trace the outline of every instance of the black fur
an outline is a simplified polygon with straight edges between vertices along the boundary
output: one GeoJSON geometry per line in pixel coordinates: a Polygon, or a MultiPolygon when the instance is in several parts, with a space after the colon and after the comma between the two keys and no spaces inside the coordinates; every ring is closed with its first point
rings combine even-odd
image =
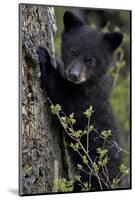
{"type": "MultiPolygon", "coordinates": [[[[88,26],[84,24],[81,20],[72,13],[68,11],[64,13],[64,30],[62,36],[62,60],[57,63],[57,67],[56,69],[52,66],[50,57],[47,51],[40,46],[37,51],[41,69],[42,86],[47,92],[48,96],[54,104],[60,104],[64,112],[68,115],[74,112],[77,122],[74,129],[83,129],[87,126],[87,119],[83,116],[83,112],[91,105],[93,105],[94,112],[91,118],[91,124],[99,131],[111,129],[113,136],[110,138],[119,143],[119,133],[116,127],[115,122],[110,105],[108,100],[110,87],[111,87],[111,81],[107,73],[112,59],[112,55],[114,51],[120,44],[122,40],[122,33],[103,33],[93,30],[88,26]]],[[[120,163],[120,155],[116,155],[117,149],[112,147],[109,151],[110,163],[108,167],[110,180],[117,176],[120,163]]],[[[91,133],[89,139],[89,154],[93,161],[97,155],[96,149],[101,146],[102,146],[103,140],[98,138],[99,139],[93,140],[97,137],[97,133],[91,133]]],[[[81,159],[73,150],[69,149],[75,168],[78,163],[82,164],[81,159]]],[[[99,190],[100,188],[96,177],[92,177],[92,190],[99,190]]],[[[88,181],[88,175],[81,173],[82,181],[88,181]]],[[[80,188],[76,181],[74,191],[80,191],[80,188]]],[[[86,147],[86,138],[83,136],[82,144],[86,147]]],[[[68,137],[66,141],[71,142],[68,137]]]]}

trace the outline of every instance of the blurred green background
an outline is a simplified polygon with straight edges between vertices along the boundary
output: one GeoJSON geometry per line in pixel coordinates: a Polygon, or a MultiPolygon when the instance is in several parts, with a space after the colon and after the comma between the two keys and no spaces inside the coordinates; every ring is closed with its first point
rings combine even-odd
{"type": "MultiPolygon", "coordinates": [[[[63,28],[63,15],[66,10],[71,10],[83,20],[87,24],[94,28],[104,32],[116,31],[120,31],[124,34],[123,42],[121,46],[115,53],[114,58],[114,63],[109,70],[113,80],[113,87],[110,96],[110,100],[116,120],[118,128],[120,129],[121,137],[121,142],[122,146],[125,150],[130,151],[130,63],[130,11],[116,10],[103,10],[89,9],[85,9],[61,7],[55,7],[55,11],[57,27],[57,32],[54,40],[55,44],[56,51],[56,55],[60,56],[60,49],[61,43],[60,38],[63,28]]],[[[129,165],[130,157],[128,154],[123,154],[123,160],[126,165],[130,167],[129,165]]]]}

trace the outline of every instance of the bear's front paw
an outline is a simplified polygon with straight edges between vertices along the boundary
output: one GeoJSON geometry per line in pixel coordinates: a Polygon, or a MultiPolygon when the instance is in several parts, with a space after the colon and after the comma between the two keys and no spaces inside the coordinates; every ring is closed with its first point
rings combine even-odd
{"type": "Polygon", "coordinates": [[[50,56],[49,55],[48,51],[44,48],[40,46],[39,46],[36,51],[38,55],[39,62],[43,64],[46,64],[50,56]]]}

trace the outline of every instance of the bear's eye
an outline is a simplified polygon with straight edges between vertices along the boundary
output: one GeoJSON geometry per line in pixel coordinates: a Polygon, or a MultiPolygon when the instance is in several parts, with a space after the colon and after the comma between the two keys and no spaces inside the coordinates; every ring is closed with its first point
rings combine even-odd
{"type": "Polygon", "coordinates": [[[77,52],[73,50],[71,51],[71,55],[74,59],[77,55],[77,52]]]}
{"type": "Polygon", "coordinates": [[[85,58],[85,61],[88,66],[94,65],[95,63],[95,59],[93,58],[85,58]]]}

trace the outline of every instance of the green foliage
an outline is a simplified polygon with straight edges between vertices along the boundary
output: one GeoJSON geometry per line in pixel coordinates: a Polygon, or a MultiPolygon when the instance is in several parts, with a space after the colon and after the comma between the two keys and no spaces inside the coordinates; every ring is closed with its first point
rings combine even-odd
{"type": "Polygon", "coordinates": [[[50,109],[51,107],[51,112],[55,115],[59,114],[59,113],[61,110],[61,106],[58,104],[54,105],[56,106],[52,105],[51,105],[50,109]]]}
{"type": "Polygon", "coordinates": [[[80,147],[79,148],[79,143],[77,141],[75,144],[71,143],[70,146],[71,147],[75,150],[73,151],[77,151],[80,147]]]}
{"type": "Polygon", "coordinates": [[[56,34],[54,38],[55,48],[55,50],[58,56],[60,56],[60,49],[61,43],[60,36],[63,29],[63,17],[65,9],[58,7],[56,8],[55,9],[56,20],[57,19],[56,21],[57,25],[57,30],[56,34]]]}
{"type": "Polygon", "coordinates": [[[102,166],[106,166],[108,162],[108,157],[105,157],[102,161],[102,166]]]}
{"type": "Polygon", "coordinates": [[[111,103],[113,107],[114,113],[117,119],[117,124],[118,124],[120,128],[122,133],[126,133],[128,132],[130,127],[129,128],[130,112],[130,92],[129,90],[130,86],[130,82],[129,75],[126,79],[120,80],[119,79],[119,84],[116,85],[115,88],[113,88],[111,95],[111,103]]]}
{"type": "Polygon", "coordinates": [[[83,130],[80,130],[76,131],[72,131],[72,135],[76,138],[79,138],[83,132],[81,131],[83,130]]]}
{"type": "Polygon", "coordinates": [[[63,179],[55,179],[54,184],[55,191],[62,192],[69,192],[73,191],[73,182],[65,179],[66,178],[61,178],[63,179]]]}
{"type": "Polygon", "coordinates": [[[127,176],[129,173],[127,167],[123,164],[121,164],[119,168],[121,173],[122,173],[123,176],[127,176]]]}
{"type": "Polygon", "coordinates": [[[118,188],[119,180],[117,178],[113,178],[111,185],[111,188],[114,189],[118,188]]]}
{"type": "Polygon", "coordinates": [[[76,175],[75,178],[76,181],[80,182],[80,185],[82,189],[80,190],[82,191],[86,191],[91,189],[91,184],[90,184],[87,182],[82,182],[81,180],[81,176],[80,175],[76,175]]]}
{"type": "Polygon", "coordinates": [[[93,168],[96,174],[97,173],[99,172],[99,166],[94,160],[93,164],[93,168]]]}
{"type": "Polygon", "coordinates": [[[82,187],[82,191],[86,191],[91,189],[91,184],[88,184],[88,182],[85,182],[81,185],[84,185],[82,187]]]}
{"type": "MultiPolygon", "coordinates": [[[[96,130],[92,124],[90,124],[90,119],[93,112],[93,108],[91,105],[84,113],[84,117],[86,117],[88,121],[88,127],[87,127],[83,130],[77,130],[75,131],[73,126],[76,122],[76,120],[73,112],[68,116],[66,116],[62,110],[61,106],[57,104],[55,105],[52,104],[50,107],[53,114],[57,116],[66,133],[72,138],[73,142],[69,145],[80,157],[82,161],[82,164],[77,163],[77,169],[86,173],[91,177],[92,174],[97,177],[101,189],[102,191],[102,182],[109,185],[106,186],[109,188],[114,188],[118,187],[118,183],[119,183],[121,178],[128,175],[128,171],[125,165],[122,163],[119,168],[121,177],[117,178],[113,178],[112,182],[110,182],[110,178],[107,172],[108,162],[109,164],[109,159],[108,155],[109,149],[106,149],[104,145],[107,143],[113,147],[115,147],[115,142],[111,140],[107,140],[112,136],[112,134],[111,130],[104,130],[100,133],[96,130]],[[94,161],[92,161],[89,155],[88,147],[85,149],[81,142],[81,137],[85,135],[86,135],[88,140],[88,135],[94,133],[92,132],[96,132],[96,134],[104,140],[103,146],[97,148],[97,152],[98,156],[96,157],[94,161]],[[85,172],[84,166],[88,167],[89,171],[85,172]],[[104,180],[102,177],[104,174],[104,180]]],[[[73,187],[72,182],[68,181],[67,180],[63,178],[55,181],[55,189],[56,187],[58,191],[72,191],[73,187]]],[[[92,186],[90,182],[83,182],[81,181],[81,177],[82,176],[78,175],[74,177],[80,184],[82,188],[82,191],[86,190],[90,190],[92,186]]],[[[118,151],[122,151],[126,153],[126,151],[124,150],[116,144],[116,148],[118,151]]],[[[88,141],[86,145],[89,145],[88,141]]]]}
{"type": "Polygon", "coordinates": [[[102,30],[103,33],[109,32],[109,30],[110,22],[108,22],[104,28],[102,30]]]}
{"type": "Polygon", "coordinates": [[[86,155],[85,155],[81,158],[83,159],[83,163],[87,165],[88,164],[88,160],[86,155]]]}
{"type": "Polygon", "coordinates": [[[76,175],[75,178],[75,180],[81,182],[81,176],[80,175],[76,175]]]}
{"type": "Polygon", "coordinates": [[[112,135],[111,130],[105,130],[101,132],[101,136],[102,135],[104,139],[107,139],[112,135]]]}
{"type": "Polygon", "coordinates": [[[76,123],[76,121],[74,117],[74,113],[70,114],[68,119],[69,121],[69,123],[74,124],[76,123]]]}
{"type": "Polygon", "coordinates": [[[91,117],[91,116],[94,111],[93,110],[93,106],[91,104],[90,106],[84,113],[84,114],[87,118],[91,117]]]}
{"type": "Polygon", "coordinates": [[[77,164],[78,170],[81,170],[83,167],[81,164],[77,164]]]}
{"type": "Polygon", "coordinates": [[[100,159],[101,159],[107,155],[108,150],[104,148],[97,148],[97,152],[99,155],[100,159]]]}

